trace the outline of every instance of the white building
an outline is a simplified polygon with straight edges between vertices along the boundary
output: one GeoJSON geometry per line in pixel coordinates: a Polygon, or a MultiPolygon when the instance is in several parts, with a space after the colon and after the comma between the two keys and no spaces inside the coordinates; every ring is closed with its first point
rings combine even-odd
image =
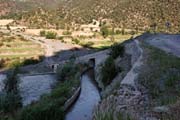
{"type": "Polygon", "coordinates": [[[90,31],[95,32],[100,32],[100,22],[95,20],[93,20],[93,22],[89,24],[85,24],[80,26],[80,29],[83,31],[88,32],[92,32],[90,31]]]}

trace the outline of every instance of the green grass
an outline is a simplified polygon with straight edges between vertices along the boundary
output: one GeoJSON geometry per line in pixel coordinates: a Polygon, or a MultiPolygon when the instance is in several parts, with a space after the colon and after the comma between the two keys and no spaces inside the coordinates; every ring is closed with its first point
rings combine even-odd
{"type": "Polygon", "coordinates": [[[20,36],[15,36],[11,37],[10,35],[6,35],[2,33],[2,36],[0,36],[0,49],[1,69],[6,68],[10,68],[15,65],[16,67],[17,63],[19,65],[23,65],[22,62],[25,61],[30,58],[33,58],[35,61],[39,59],[40,56],[44,55],[44,51],[42,47],[40,45],[27,40],[20,36]]]}
{"type": "MultiPolygon", "coordinates": [[[[94,41],[95,42],[91,41],[92,44],[88,47],[90,47],[94,49],[100,49],[101,50],[102,49],[111,47],[114,43],[119,43],[119,44],[129,39],[131,37],[129,36],[127,37],[126,37],[122,39],[123,38],[118,38],[113,41],[105,39],[104,40],[94,41]]],[[[80,44],[83,46],[85,46],[89,44],[90,42],[83,40],[79,42],[81,43],[80,44]]]]}
{"type": "Polygon", "coordinates": [[[115,62],[114,64],[114,59],[112,57],[108,57],[110,58],[107,58],[104,64],[102,65],[101,70],[101,76],[102,74],[101,80],[104,85],[105,86],[109,85],[115,77],[117,75],[118,71],[116,69],[115,62]]]}
{"type": "Polygon", "coordinates": [[[20,108],[21,108],[22,104],[21,106],[21,98],[20,96],[18,87],[19,81],[17,77],[18,72],[18,68],[16,68],[8,72],[7,77],[7,78],[4,82],[5,86],[4,89],[3,94],[0,95],[0,110],[1,114],[9,114],[13,115],[16,110],[20,108]]]}
{"type": "Polygon", "coordinates": [[[36,103],[23,108],[22,112],[18,115],[18,120],[64,120],[65,114],[64,105],[67,100],[71,97],[74,92],[74,88],[78,88],[78,87],[80,84],[80,66],[78,65],[76,65],[72,62],[66,63],[63,67],[59,69],[60,72],[57,73],[58,77],[59,82],[57,83],[55,87],[51,92],[50,94],[45,95],[41,97],[40,101],[36,103]],[[67,74],[61,71],[68,71],[67,70],[70,72],[67,74]],[[62,79],[60,74],[61,74],[63,73],[64,78],[62,79]]]}
{"type": "Polygon", "coordinates": [[[124,112],[125,113],[121,112],[116,112],[112,110],[108,110],[110,111],[102,112],[97,112],[96,111],[94,120],[117,120],[115,119],[120,120],[134,120],[130,115],[124,112]]]}
{"type": "Polygon", "coordinates": [[[29,51],[30,52],[34,51],[32,52],[41,52],[44,50],[42,48],[38,48],[34,49],[35,48],[30,48],[26,47],[28,48],[0,48],[0,53],[14,52],[21,52],[19,53],[24,52],[28,51],[27,52],[29,51]]]}
{"type": "Polygon", "coordinates": [[[8,58],[12,59],[24,57],[28,58],[33,57],[39,54],[24,54],[26,55],[18,54],[20,55],[16,54],[18,55],[0,55],[0,58],[8,58]]]}
{"type": "Polygon", "coordinates": [[[141,72],[140,75],[139,79],[141,84],[145,86],[148,90],[152,99],[153,102],[154,100],[156,104],[165,105],[172,104],[176,102],[179,99],[180,95],[180,58],[174,56],[166,53],[163,51],[159,49],[145,45],[144,44],[144,49],[147,54],[145,64],[142,69],[144,69],[145,70],[141,72]]]}
{"type": "MultiPolygon", "coordinates": [[[[51,93],[43,95],[39,101],[30,105],[27,106],[21,109],[19,109],[15,112],[14,112],[13,116],[10,114],[4,114],[0,116],[0,120],[2,119],[5,120],[64,120],[65,114],[64,105],[67,100],[73,95],[75,90],[79,87],[80,83],[80,74],[82,71],[82,65],[77,65],[72,62],[72,61],[67,63],[58,70],[61,71],[66,71],[68,68],[69,73],[68,74],[64,74],[65,78],[66,79],[63,79],[58,77],[58,81],[56,85],[51,92],[51,93]]],[[[62,72],[58,73],[57,72],[57,76],[61,76],[60,73],[64,73],[62,72]]],[[[12,105],[12,108],[16,107],[12,105]]]]}

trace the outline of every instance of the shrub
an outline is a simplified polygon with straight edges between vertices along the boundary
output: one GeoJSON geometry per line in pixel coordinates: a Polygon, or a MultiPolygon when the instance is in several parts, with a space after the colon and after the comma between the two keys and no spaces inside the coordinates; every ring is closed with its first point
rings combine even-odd
{"type": "Polygon", "coordinates": [[[65,114],[62,107],[58,106],[57,103],[58,102],[54,102],[50,101],[44,103],[33,105],[35,106],[29,106],[23,109],[21,114],[20,115],[18,120],[64,120],[64,114],[65,114]]]}
{"type": "Polygon", "coordinates": [[[11,113],[15,111],[20,107],[21,107],[21,99],[19,95],[15,93],[11,92],[12,93],[8,93],[6,94],[0,95],[0,112],[7,113],[11,113]]]}
{"type": "Polygon", "coordinates": [[[0,60],[0,68],[3,68],[5,65],[5,60],[1,59],[3,60],[0,60]]]}
{"type": "Polygon", "coordinates": [[[115,59],[119,56],[121,56],[122,57],[124,53],[124,46],[120,44],[114,44],[111,48],[111,50],[110,55],[115,59]]]}
{"type": "Polygon", "coordinates": [[[69,31],[63,31],[63,33],[61,34],[66,35],[71,35],[73,33],[69,31]]]}
{"type": "Polygon", "coordinates": [[[28,59],[24,61],[23,64],[23,65],[27,65],[36,64],[40,62],[40,60],[34,59],[28,59]]]}
{"type": "Polygon", "coordinates": [[[114,60],[112,57],[108,57],[110,58],[107,58],[101,69],[102,81],[105,86],[106,86],[111,83],[111,82],[115,76],[116,76],[117,72],[115,65],[114,60]]]}
{"type": "Polygon", "coordinates": [[[49,39],[55,39],[57,35],[57,33],[52,31],[48,31],[46,34],[46,38],[49,39]]]}
{"type": "Polygon", "coordinates": [[[67,76],[65,78],[69,77],[65,81],[57,83],[57,84],[53,90],[52,89],[51,93],[41,97],[41,100],[38,102],[29,106],[25,107],[18,116],[18,120],[64,120],[65,115],[64,104],[72,95],[73,93],[73,89],[77,87],[80,83],[79,78],[80,80],[80,75],[78,75],[78,71],[80,70],[75,67],[77,66],[72,63],[74,62],[71,62],[66,64],[61,68],[59,70],[60,72],[56,74],[59,75],[63,74],[63,76],[67,76]]]}
{"type": "Polygon", "coordinates": [[[9,25],[5,26],[8,28],[6,29],[10,31],[11,29],[9,25]]]}
{"type": "Polygon", "coordinates": [[[70,62],[66,64],[63,66],[64,67],[58,69],[57,72],[58,79],[64,81],[70,76],[72,76],[76,73],[77,69],[76,70],[77,67],[72,63],[74,62],[70,62]]]}
{"type": "Polygon", "coordinates": [[[77,44],[81,43],[80,42],[78,39],[74,38],[72,40],[73,43],[77,44]]]}
{"type": "Polygon", "coordinates": [[[61,37],[58,37],[58,41],[59,40],[63,41],[64,37],[63,36],[59,36],[61,37]]]}
{"type": "Polygon", "coordinates": [[[45,37],[46,36],[46,32],[47,31],[43,30],[41,31],[40,32],[40,36],[45,37]]]}
{"type": "Polygon", "coordinates": [[[21,98],[19,94],[18,87],[18,80],[16,76],[18,72],[18,68],[15,69],[9,72],[8,76],[7,74],[7,80],[6,78],[5,83],[4,94],[2,95],[0,95],[0,111],[6,113],[10,113],[14,112],[17,108],[21,107],[21,98]]]}
{"type": "Polygon", "coordinates": [[[9,69],[10,68],[14,68],[22,66],[24,64],[18,59],[17,59],[13,61],[8,64],[9,69]]]}
{"type": "Polygon", "coordinates": [[[83,47],[88,48],[92,47],[94,44],[93,42],[89,42],[85,44],[81,44],[83,47]]]}
{"type": "Polygon", "coordinates": [[[122,35],[126,35],[124,34],[126,33],[124,29],[122,29],[121,32],[122,35]]]}
{"type": "Polygon", "coordinates": [[[109,35],[109,31],[107,27],[105,26],[101,27],[101,30],[100,30],[103,37],[105,38],[109,35]]]}
{"type": "Polygon", "coordinates": [[[116,30],[115,33],[116,34],[121,34],[121,31],[120,30],[116,30]]]}
{"type": "Polygon", "coordinates": [[[111,109],[112,110],[104,111],[106,112],[101,112],[99,111],[95,113],[94,120],[134,120],[130,115],[124,112],[115,112],[115,111],[111,109]]]}
{"type": "Polygon", "coordinates": [[[7,79],[4,81],[5,87],[4,89],[6,93],[10,93],[15,92],[13,93],[18,93],[18,82],[19,82],[16,75],[17,75],[18,71],[18,68],[13,69],[15,70],[10,71],[7,75],[7,79]]]}
{"type": "Polygon", "coordinates": [[[141,72],[138,79],[140,83],[148,89],[149,94],[153,101],[157,102],[158,105],[166,105],[174,103],[177,101],[180,94],[180,70],[180,60],[179,58],[172,55],[168,54],[161,50],[153,47],[147,46],[149,45],[144,44],[144,46],[147,48],[143,50],[147,53],[146,59],[147,59],[145,63],[144,64],[143,69],[147,69],[146,70],[141,72]]]}

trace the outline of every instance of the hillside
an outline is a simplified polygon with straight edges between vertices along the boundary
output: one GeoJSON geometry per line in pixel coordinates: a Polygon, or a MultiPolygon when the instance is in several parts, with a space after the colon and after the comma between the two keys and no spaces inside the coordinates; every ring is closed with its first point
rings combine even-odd
{"type": "Polygon", "coordinates": [[[10,12],[11,12],[11,8],[14,6],[13,2],[2,0],[0,2],[0,16],[5,15],[10,12]]]}
{"type": "Polygon", "coordinates": [[[27,2],[22,2],[16,1],[17,9],[22,9],[26,10],[26,13],[22,15],[21,19],[21,23],[28,25],[33,25],[34,23],[43,25],[43,26],[47,25],[43,23],[49,24],[53,26],[60,24],[62,24],[62,21],[70,22],[83,23],[88,23],[92,21],[92,19],[112,19],[116,25],[122,27],[126,28],[147,29],[151,28],[160,31],[167,31],[175,32],[179,32],[180,21],[179,16],[180,18],[180,13],[178,12],[180,8],[180,1],[178,0],[137,0],[82,0],[71,0],[67,1],[65,0],[54,0],[53,2],[49,0],[40,0],[36,1],[32,0],[25,1],[27,2]],[[38,6],[42,8],[43,12],[39,12],[38,6]],[[167,22],[171,29],[166,27],[167,22]]]}
{"type": "Polygon", "coordinates": [[[147,28],[152,25],[156,24],[160,30],[165,29],[165,26],[166,22],[170,22],[173,28],[173,31],[177,30],[176,32],[178,31],[179,21],[180,14],[178,13],[180,6],[180,1],[178,0],[86,0],[82,1],[80,0],[76,0],[74,1],[73,1],[67,5],[70,11],[67,18],[72,19],[73,19],[77,22],[85,22],[89,21],[93,18],[97,19],[101,17],[104,18],[108,18],[113,20],[117,25],[121,27],[132,28],[143,28],[143,29],[147,28]]]}

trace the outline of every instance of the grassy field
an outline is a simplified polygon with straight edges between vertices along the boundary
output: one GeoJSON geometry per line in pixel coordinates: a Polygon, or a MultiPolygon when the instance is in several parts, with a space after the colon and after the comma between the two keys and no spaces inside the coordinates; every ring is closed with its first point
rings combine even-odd
{"type": "Polygon", "coordinates": [[[39,58],[39,56],[43,56],[44,55],[44,51],[42,47],[38,44],[26,40],[20,36],[12,36],[5,34],[1,33],[0,40],[0,68],[8,68],[16,63],[20,63],[25,61],[26,59],[30,59],[34,60],[34,59],[38,60],[39,58]]]}
{"type": "Polygon", "coordinates": [[[144,45],[144,50],[147,54],[146,58],[145,63],[142,69],[144,70],[145,68],[145,71],[142,71],[139,78],[140,83],[148,89],[151,99],[156,105],[168,105],[176,103],[178,100],[179,102],[180,88],[180,64],[180,60],[179,58],[174,56],[175,55],[168,54],[161,50],[147,45],[144,45]]]}
{"type": "Polygon", "coordinates": [[[129,34],[124,35],[120,34],[117,35],[109,36],[106,38],[104,38],[101,36],[100,35],[93,39],[94,38],[77,38],[79,41],[78,45],[79,44],[83,46],[88,47],[95,49],[104,49],[109,47],[115,43],[121,43],[133,37],[138,36],[136,35],[133,36],[129,34]]]}

